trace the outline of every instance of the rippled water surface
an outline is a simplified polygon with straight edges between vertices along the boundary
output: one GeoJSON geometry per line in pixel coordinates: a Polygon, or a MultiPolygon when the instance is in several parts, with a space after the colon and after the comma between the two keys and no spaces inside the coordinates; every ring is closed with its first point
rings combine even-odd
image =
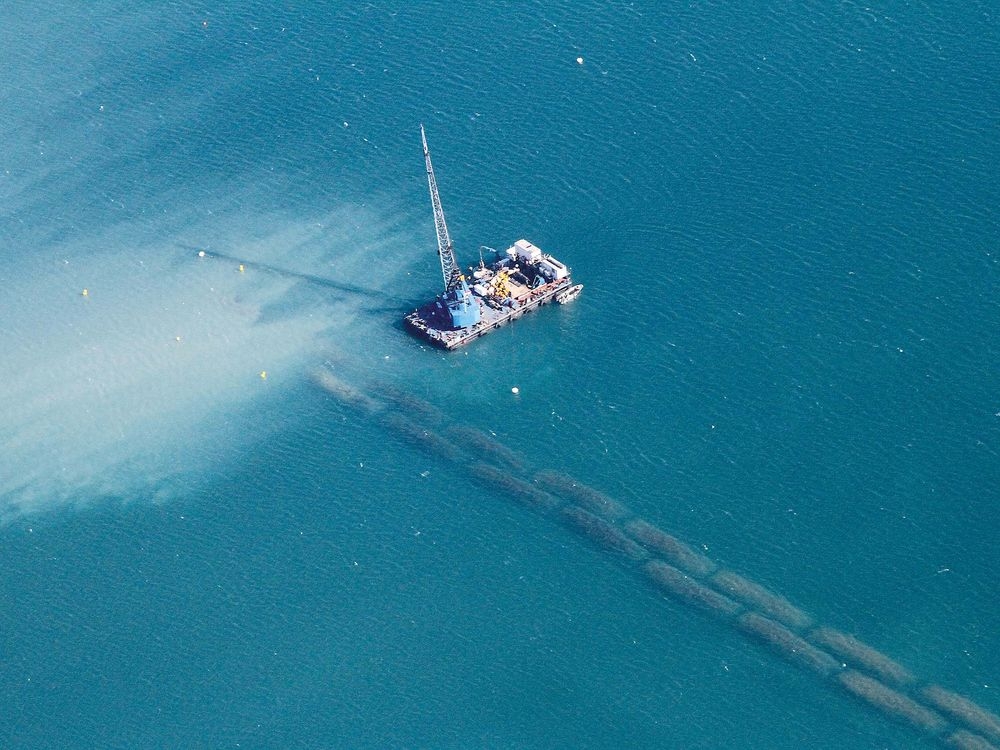
{"type": "Polygon", "coordinates": [[[591,544],[564,524],[518,505],[503,481],[469,481],[470,460],[530,482],[545,468],[600,490],[720,564],[780,593],[820,624],[854,634],[917,675],[1000,714],[1000,610],[997,603],[1000,464],[1000,235],[998,221],[1000,22],[988,3],[803,5],[753,10],[717,3],[510,3],[457,9],[451,4],[100,3],[12,3],[0,10],[0,248],[0,347],[6,387],[0,391],[0,743],[5,747],[446,747],[891,748],[941,746],[940,737],[890,718],[733,627],[661,594],[636,565],[591,544]],[[479,245],[503,248],[523,235],[568,263],[587,289],[573,305],[544,310],[448,356],[408,338],[398,321],[441,284],[417,127],[424,123],[450,228],[462,264],[477,262],[479,245]],[[455,425],[475,427],[520,457],[464,434],[455,425]]]}

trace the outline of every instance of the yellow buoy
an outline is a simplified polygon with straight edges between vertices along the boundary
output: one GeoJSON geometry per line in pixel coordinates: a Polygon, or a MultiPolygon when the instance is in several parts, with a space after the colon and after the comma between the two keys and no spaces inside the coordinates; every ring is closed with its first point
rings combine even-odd
{"type": "Polygon", "coordinates": [[[239,264],[239,272],[242,273],[245,271],[245,267],[243,263],[239,264]]]}
{"type": "Polygon", "coordinates": [[[81,296],[86,297],[90,296],[89,295],[89,290],[86,288],[84,288],[81,293],[81,296]]]}
{"type": "Polygon", "coordinates": [[[261,371],[260,374],[260,378],[262,379],[266,379],[267,377],[267,372],[265,371],[261,371]]]}

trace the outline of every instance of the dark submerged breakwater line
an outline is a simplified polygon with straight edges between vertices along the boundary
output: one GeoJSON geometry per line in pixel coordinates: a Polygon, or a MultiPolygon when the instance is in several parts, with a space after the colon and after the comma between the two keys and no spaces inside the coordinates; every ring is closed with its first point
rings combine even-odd
{"type": "Polygon", "coordinates": [[[958,750],[1000,750],[1000,717],[966,698],[944,688],[918,680],[909,670],[854,636],[820,624],[782,596],[737,573],[725,569],[674,536],[632,513],[626,505],[567,475],[543,467],[531,473],[528,460],[479,430],[449,423],[446,414],[421,399],[391,386],[375,385],[364,391],[337,378],[327,367],[314,374],[315,382],[345,405],[371,416],[402,440],[451,463],[487,490],[498,491],[572,530],[643,575],[653,587],[671,599],[719,619],[789,663],[811,673],[896,722],[958,750]]]}

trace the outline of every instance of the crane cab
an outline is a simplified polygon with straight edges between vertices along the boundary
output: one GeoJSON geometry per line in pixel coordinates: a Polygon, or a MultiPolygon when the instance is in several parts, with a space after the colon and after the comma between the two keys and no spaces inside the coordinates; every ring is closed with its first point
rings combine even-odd
{"type": "Polygon", "coordinates": [[[447,292],[442,296],[451,327],[456,329],[469,328],[480,322],[481,312],[478,302],[463,280],[459,287],[447,292]]]}

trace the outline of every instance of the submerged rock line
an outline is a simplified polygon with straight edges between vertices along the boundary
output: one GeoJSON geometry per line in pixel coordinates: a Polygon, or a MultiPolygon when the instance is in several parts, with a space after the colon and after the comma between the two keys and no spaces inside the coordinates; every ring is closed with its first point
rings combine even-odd
{"type": "Polygon", "coordinates": [[[366,392],[342,381],[326,367],[315,372],[314,382],[345,405],[372,417],[401,440],[453,464],[486,489],[498,492],[574,531],[642,576],[653,588],[669,598],[732,625],[735,630],[793,665],[809,672],[894,721],[958,750],[1000,750],[1000,717],[963,696],[936,685],[920,681],[904,666],[852,635],[815,623],[813,617],[768,588],[720,565],[672,535],[636,515],[623,503],[569,476],[544,467],[531,472],[529,460],[483,432],[465,426],[449,424],[445,413],[415,396],[386,385],[374,385],[366,392]]]}

